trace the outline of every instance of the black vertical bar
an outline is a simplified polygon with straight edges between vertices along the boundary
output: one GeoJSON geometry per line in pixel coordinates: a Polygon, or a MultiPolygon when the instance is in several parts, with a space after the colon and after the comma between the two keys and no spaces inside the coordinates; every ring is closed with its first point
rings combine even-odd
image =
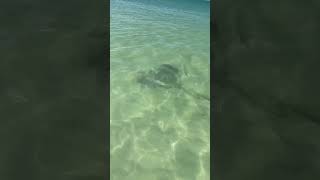
{"type": "Polygon", "coordinates": [[[29,1],[9,0],[0,2],[0,128],[0,180],[19,180],[23,179],[38,180],[109,180],[109,152],[108,93],[109,73],[108,69],[109,51],[109,1],[101,0],[97,1],[57,0],[37,0],[29,1]]]}
{"type": "Polygon", "coordinates": [[[319,73],[319,50],[320,44],[319,27],[319,6],[313,1],[261,1],[227,1],[214,2],[214,13],[218,24],[215,28],[214,35],[214,73],[214,137],[214,169],[213,173],[214,179],[232,180],[237,179],[281,180],[286,179],[294,180],[303,179],[319,179],[320,175],[319,171],[320,123],[319,103],[320,99],[318,95],[320,88],[318,81],[319,73]]]}
{"type": "Polygon", "coordinates": [[[217,96],[216,98],[215,83],[215,60],[215,51],[216,33],[217,29],[216,28],[216,1],[211,0],[210,3],[210,100],[211,98],[210,105],[210,179],[215,179],[216,177],[216,166],[215,162],[216,156],[216,143],[218,140],[217,134],[218,128],[218,121],[219,121],[216,117],[216,102],[217,96]]]}
{"type": "Polygon", "coordinates": [[[111,15],[110,4],[110,0],[106,0],[107,4],[107,9],[106,7],[107,12],[106,25],[105,29],[107,30],[106,43],[105,42],[106,48],[106,71],[107,73],[105,77],[107,77],[106,96],[107,94],[106,102],[108,103],[106,108],[107,110],[107,117],[106,121],[107,121],[106,127],[107,133],[105,137],[107,137],[107,146],[106,151],[107,149],[106,160],[107,164],[106,171],[106,177],[103,179],[106,180],[110,179],[110,155],[110,81],[111,83],[110,78],[110,21],[111,15]]]}

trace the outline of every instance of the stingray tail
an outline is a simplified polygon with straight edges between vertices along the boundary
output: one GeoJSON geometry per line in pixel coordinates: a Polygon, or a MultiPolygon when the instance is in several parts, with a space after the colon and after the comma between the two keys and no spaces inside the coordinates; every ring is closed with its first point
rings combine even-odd
{"type": "Polygon", "coordinates": [[[186,93],[196,98],[201,99],[208,101],[210,101],[210,97],[208,97],[204,95],[191,90],[189,90],[183,87],[181,87],[186,93]]]}

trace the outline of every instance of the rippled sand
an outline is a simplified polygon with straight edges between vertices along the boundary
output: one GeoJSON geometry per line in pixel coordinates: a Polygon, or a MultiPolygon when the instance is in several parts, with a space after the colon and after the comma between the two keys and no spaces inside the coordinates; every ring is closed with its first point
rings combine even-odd
{"type": "Polygon", "coordinates": [[[164,63],[176,66],[182,72],[181,80],[184,88],[209,96],[210,90],[209,63],[210,65],[209,54],[210,45],[209,38],[209,2],[196,1],[180,7],[179,2],[172,4],[155,0],[147,1],[111,0],[111,110],[111,180],[210,180],[210,137],[209,102],[189,95],[180,89],[153,89],[140,86],[135,79],[137,72],[148,70],[164,63]]]}

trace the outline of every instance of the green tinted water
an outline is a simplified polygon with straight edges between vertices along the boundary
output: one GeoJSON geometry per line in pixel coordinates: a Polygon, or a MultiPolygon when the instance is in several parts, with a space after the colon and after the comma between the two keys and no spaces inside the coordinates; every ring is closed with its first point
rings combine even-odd
{"type": "Polygon", "coordinates": [[[141,71],[147,71],[162,64],[171,64],[179,69],[181,82],[184,88],[209,97],[210,91],[209,63],[210,44],[209,37],[210,33],[209,24],[209,3],[205,1],[163,1],[157,0],[147,1],[111,0],[111,101],[111,118],[110,122],[111,132],[111,180],[210,180],[210,137],[209,102],[191,95],[178,88],[171,89],[142,87],[136,80],[137,73],[141,71]]]}

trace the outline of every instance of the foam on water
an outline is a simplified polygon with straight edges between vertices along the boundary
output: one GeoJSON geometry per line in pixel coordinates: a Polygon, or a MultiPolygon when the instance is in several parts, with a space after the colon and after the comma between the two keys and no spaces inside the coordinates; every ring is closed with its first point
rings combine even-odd
{"type": "Polygon", "coordinates": [[[210,156],[210,137],[209,102],[192,97],[178,89],[154,89],[141,87],[135,79],[139,71],[145,71],[162,64],[171,64],[179,68],[183,73],[181,81],[184,87],[208,96],[210,91],[209,62],[210,36],[209,21],[209,4],[199,0],[191,2],[185,1],[149,0],[111,0],[111,95],[111,118],[110,122],[111,132],[111,180],[209,180],[210,156]]]}

